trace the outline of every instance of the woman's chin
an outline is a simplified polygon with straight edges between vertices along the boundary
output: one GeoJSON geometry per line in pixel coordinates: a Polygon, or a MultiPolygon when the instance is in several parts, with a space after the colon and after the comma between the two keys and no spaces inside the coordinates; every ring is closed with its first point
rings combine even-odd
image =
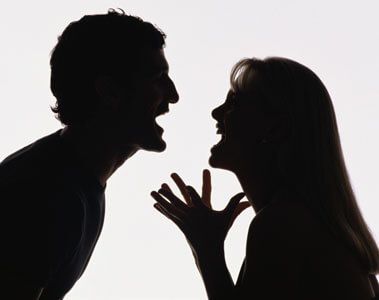
{"type": "Polygon", "coordinates": [[[210,154],[212,155],[210,156],[208,161],[210,166],[214,168],[218,168],[218,163],[217,159],[215,159],[214,155],[210,154]]]}
{"type": "Polygon", "coordinates": [[[228,155],[225,155],[225,153],[222,148],[222,144],[216,144],[218,145],[214,145],[211,149],[211,154],[209,158],[209,165],[214,168],[227,169],[229,170],[228,163],[227,164],[228,155]]]}

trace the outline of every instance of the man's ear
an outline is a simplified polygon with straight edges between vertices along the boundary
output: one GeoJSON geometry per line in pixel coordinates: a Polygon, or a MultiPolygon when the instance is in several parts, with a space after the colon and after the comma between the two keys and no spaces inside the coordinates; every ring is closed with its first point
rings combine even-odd
{"type": "Polygon", "coordinates": [[[121,96],[120,90],[116,83],[114,81],[110,76],[100,76],[96,78],[94,83],[95,87],[95,91],[97,95],[100,102],[100,105],[105,108],[111,108],[115,109],[118,108],[121,98],[120,94],[121,96]]]}

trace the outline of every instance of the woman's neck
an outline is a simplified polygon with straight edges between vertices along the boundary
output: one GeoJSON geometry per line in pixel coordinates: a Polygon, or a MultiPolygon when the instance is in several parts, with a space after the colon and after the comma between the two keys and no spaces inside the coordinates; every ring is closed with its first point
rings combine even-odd
{"type": "Polygon", "coordinates": [[[264,174],[256,175],[251,172],[244,171],[246,172],[235,172],[243,190],[248,200],[251,204],[256,213],[256,214],[274,200],[281,196],[281,195],[287,188],[282,180],[268,174],[264,174]]]}

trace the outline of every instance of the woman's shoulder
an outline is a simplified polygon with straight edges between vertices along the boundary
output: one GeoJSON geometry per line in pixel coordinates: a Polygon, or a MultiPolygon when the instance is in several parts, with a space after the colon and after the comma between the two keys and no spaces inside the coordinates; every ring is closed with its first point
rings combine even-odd
{"type": "Polygon", "coordinates": [[[336,241],[327,227],[307,206],[304,201],[298,200],[286,200],[280,201],[280,199],[264,207],[254,218],[251,223],[248,234],[248,244],[254,247],[263,248],[272,246],[279,247],[284,251],[293,254],[305,256],[309,255],[313,256],[314,252],[323,252],[326,254],[332,250],[339,248],[339,243],[336,241]]]}
{"type": "MultiPolygon", "coordinates": [[[[264,295],[268,289],[274,288],[283,295],[295,295],[298,288],[297,284],[303,267],[304,248],[304,240],[303,235],[311,230],[312,224],[307,220],[309,213],[303,205],[291,201],[291,202],[272,203],[260,211],[255,217],[251,223],[249,230],[246,250],[245,265],[240,280],[242,289],[250,289],[254,286],[254,292],[259,295],[264,295]]],[[[290,299],[299,299],[294,296],[290,299]]]]}
{"type": "Polygon", "coordinates": [[[301,256],[303,261],[308,260],[317,266],[333,262],[332,265],[336,266],[338,262],[342,265],[346,264],[358,267],[359,264],[355,257],[342,241],[336,237],[326,225],[311,210],[304,202],[296,200],[286,200],[272,203],[260,211],[255,217],[251,223],[248,235],[248,244],[255,248],[259,248],[263,251],[268,248],[278,247],[285,253],[292,255],[301,256]]]}
{"type": "Polygon", "coordinates": [[[287,233],[290,236],[294,236],[305,235],[322,231],[322,227],[321,225],[306,205],[301,200],[277,200],[274,202],[269,204],[256,214],[250,225],[250,230],[252,233],[261,231],[270,232],[274,232],[283,234],[287,233]]]}
{"type": "MultiPolygon", "coordinates": [[[[261,265],[260,273],[264,272],[265,268],[279,272],[282,276],[290,279],[304,287],[305,291],[313,291],[328,292],[346,290],[346,285],[350,286],[364,294],[368,294],[367,279],[364,275],[356,258],[344,244],[336,237],[330,231],[314,213],[308,208],[304,202],[296,201],[277,201],[267,206],[258,213],[251,223],[248,236],[246,258],[251,268],[261,265]]],[[[314,299],[323,299],[322,294],[314,299]]]]}

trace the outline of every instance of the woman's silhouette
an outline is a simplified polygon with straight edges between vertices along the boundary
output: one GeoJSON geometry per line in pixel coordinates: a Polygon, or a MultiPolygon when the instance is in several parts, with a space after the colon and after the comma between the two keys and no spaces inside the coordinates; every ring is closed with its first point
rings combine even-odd
{"type": "Polygon", "coordinates": [[[333,105],[327,90],[319,78],[308,68],[289,59],[273,57],[262,60],[256,59],[245,59],[236,64],[231,73],[231,87],[225,102],[213,111],[212,115],[217,122],[218,133],[222,135],[221,141],[212,148],[209,162],[212,167],[228,170],[236,175],[244,192],[234,196],[223,211],[212,210],[210,198],[211,185],[209,170],[203,171],[203,188],[201,197],[191,186],[186,186],[177,173],[171,175],[181,192],[185,202],[176,197],[166,183],[158,192],[151,192],[157,202],[154,206],[177,225],[185,235],[191,247],[199,270],[203,278],[209,299],[252,299],[256,300],[285,299],[334,300],[339,299],[364,300],[373,299],[377,290],[376,274],[379,269],[379,250],[359,210],[349,179],[342,153],[333,105]],[[226,235],[235,218],[250,204],[257,213],[250,226],[247,240],[246,255],[236,285],[232,281],[226,266],[223,246],[226,235]],[[249,202],[239,202],[245,194],[249,202]]]}

